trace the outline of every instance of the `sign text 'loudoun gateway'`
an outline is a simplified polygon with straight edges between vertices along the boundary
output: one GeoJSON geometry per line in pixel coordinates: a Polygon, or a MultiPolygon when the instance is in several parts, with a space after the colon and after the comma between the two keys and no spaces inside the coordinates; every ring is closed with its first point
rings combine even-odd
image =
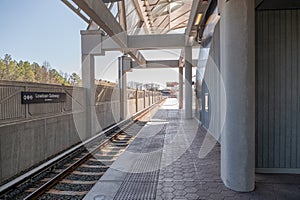
{"type": "Polygon", "coordinates": [[[50,92],[21,92],[21,100],[22,104],[26,104],[41,103],[52,103],[65,102],[66,100],[66,93],[50,92]]]}

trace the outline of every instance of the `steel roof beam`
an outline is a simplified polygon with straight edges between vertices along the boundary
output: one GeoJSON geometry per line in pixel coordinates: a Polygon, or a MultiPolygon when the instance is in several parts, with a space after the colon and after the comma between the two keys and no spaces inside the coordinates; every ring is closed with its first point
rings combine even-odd
{"type": "Polygon", "coordinates": [[[155,61],[147,61],[146,69],[147,68],[178,68],[179,66],[179,61],[177,60],[159,60],[155,61]]]}
{"type": "MultiPolygon", "coordinates": [[[[146,62],[146,65],[142,65],[142,66],[138,64],[133,62],[132,64],[132,68],[135,69],[145,68],[150,69],[154,69],[171,68],[179,68],[180,66],[180,61],[176,60],[150,60],[146,62]]],[[[198,60],[192,60],[192,65],[194,68],[197,64],[198,60]]]]}
{"type": "Polygon", "coordinates": [[[164,49],[162,48],[168,49],[172,49],[176,48],[178,49],[184,47],[185,43],[185,35],[183,34],[161,34],[157,35],[132,35],[128,36],[128,48],[131,49],[141,49],[139,50],[145,49],[143,50],[150,49],[164,49]]]}
{"type": "Polygon", "coordinates": [[[151,29],[147,19],[147,13],[141,10],[142,7],[143,9],[142,3],[143,5],[142,1],[136,0],[132,0],[138,14],[140,19],[140,21],[142,21],[145,29],[146,33],[150,33],[150,29],[151,29]]]}
{"type": "Polygon", "coordinates": [[[116,20],[103,1],[95,0],[71,0],[82,10],[96,23],[110,36],[114,36],[118,34],[122,34],[120,36],[116,37],[114,37],[115,40],[120,46],[125,47],[127,46],[127,38],[126,40],[127,35],[122,33],[124,33],[124,31],[121,26],[116,20]]]}
{"type": "Polygon", "coordinates": [[[127,23],[126,16],[125,5],[124,0],[120,0],[122,1],[118,1],[118,10],[119,18],[119,22],[123,30],[127,31],[127,23]]]}
{"type": "Polygon", "coordinates": [[[128,35],[127,38],[127,47],[123,47],[119,45],[119,44],[115,42],[113,37],[103,37],[103,43],[102,48],[107,51],[118,51],[116,50],[125,51],[137,50],[158,49],[179,49],[183,47],[184,47],[185,41],[185,35],[183,34],[166,34],[162,35],[128,35]]]}
{"type": "MultiPolygon", "coordinates": [[[[185,34],[161,34],[157,35],[128,35],[127,38],[127,47],[122,47],[115,42],[113,37],[103,37],[103,39],[102,48],[107,51],[116,51],[118,50],[123,51],[140,50],[161,49],[180,49],[184,47],[185,47],[185,38],[186,38],[185,34]]],[[[191,46],[195,47],[200,45],[197,43],[193,43],[191,46]]]]}
{"type": "MultiPolygon", "coordinates": [[[[71,0],[84,12],[97,24],[112,38],[117,45],[124,49],[128,48],[127,47],[127,34],[123,29],[119,23],[112,14],[103,1],[95,0],[71,0]]],[[[128,54],[137,62],[141,64],[146,63],[145,59],[141,53],[137,51],[133,52],[129,52],[128,54]]]]}
{"type": "Polygon", "coordinates": [[[76,8],[67,0],[60,0],[73,11],[88,24],[92,23],[91,22],[91,20],[87,18],[87,17],[82,14],[80,9],[76,8]]]}
{"type": "MultiPolygon", "coordinates": [[[[187,27],[185,32],[187,36],[193,36],[193,35],[195,36],[193,32],[192,34],[195,19],[198,12],[198,8],[200,4],[203,1],[199,0],[193,0],[192,6],[191,8],[190,15],[187,27]]],[[[186,40],[186,43],[188,43],[188,40],[186,40]]],[[[197,32],[196,33],[197,35],[197,32]]]]}

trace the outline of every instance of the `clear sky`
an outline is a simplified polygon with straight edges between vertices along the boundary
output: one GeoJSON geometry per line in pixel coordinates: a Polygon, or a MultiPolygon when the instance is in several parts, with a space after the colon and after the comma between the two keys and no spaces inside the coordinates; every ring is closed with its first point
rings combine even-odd
{"type": "MultiPolygon", "coordinates": [[[[5,54],[10,54],[14,60],[27,60],[31,62],[36,62],[41,64],[45,61],[49,62],[52,68],[69,73],[75,72],[80,73],[81,69],[80,40],[80,30],[86,30],[87,24],[59,0],[0,0],[0,57],[3,58],[5,54]]],[[[144,82],[157,82],[164,83],[167,81],[175,81],[178,77],[177,70],[171,69],[163,70],[135,70],[128,75],[128,80],[144,82]]],[[[117,79],[117,57],[122,54],[118,52],[108,52],[105,57],[96,59],[96,78],[114,81],[117,79]]],[[[179,51],[175,50],[163,54],[151,53],[145,56],[146,58],[152,55],[166,57],[166,55],[178,57],[179,51]]],[[[198,56],[194,54],[194,58],[198,56]]]]}
{"type": "Polygon", "coordinates": [[[41,64],[45,61],[49,62],[51,67],[62,70],[66,72],[70,72],[78,70],[80,63],[80,30],[85,29],[87,25],[59,0],[1,0],[0,3],[0,55],[3,59],[4,54],[11,54],[14,60],[27,60],[31,62],[36,62],[41,64]]]}

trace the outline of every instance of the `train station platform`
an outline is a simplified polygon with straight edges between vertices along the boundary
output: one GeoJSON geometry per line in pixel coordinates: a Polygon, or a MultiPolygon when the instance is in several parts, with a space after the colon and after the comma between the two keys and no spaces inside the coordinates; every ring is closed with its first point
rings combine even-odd
{"type": "Polygon", "coordinates": [[[256,188],[254,192],[246,193],[240,193],[229,190],[224,186],[220,177],[220,146],[212,137],[206,136],[206,132],[195,119],[189,120],[185,120],[182,112],[178,107],[176,99],[168,99],[141,131],[138,134],[134,140],[101,178],[84,199],[88,200],[119,199],[136,199],[140,200],[145,199],[216,199],[214,200],[227,199],[300,199],[300,180],[298,175],[270,175],[256,174],[256,188]],[[212,144],[214,148],[210,148],[212,144]]]}

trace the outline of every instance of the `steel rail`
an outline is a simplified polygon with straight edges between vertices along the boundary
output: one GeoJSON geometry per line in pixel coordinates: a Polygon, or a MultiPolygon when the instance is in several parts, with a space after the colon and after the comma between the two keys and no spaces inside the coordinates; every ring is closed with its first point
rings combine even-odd
{"type": "Polygon", "coordinates": [[[131,120],[135,120],[138,116],[151,109],[155,106],[161,103],[164,99],[161,100],[161,101],[154,104],[136,113],[131,117],[128,119],[121,121],[118,123],[102,131],[96,135],[89,139],[75,146],[68,150],[67,150],[55,157],[37,167],[18,177],[0,186],[0,197],[6,196],[5,195],[5,194],[23,184],[31,180],[35,177],[42,173],[47,171],[57,165],[57,163],[61,162],[67,159],[80,150],[85,147],[89,144],[93,142],[97,139],[104,135],[106,135],[112,132],[125,124],[130,123],[131,120]]]}
{"type": "Polygon", "coordinates": [[[62,171],[54,177],[37,189],[29,195],[24,198],[24,200],[35,199],[36,199],[45,193],[50,189],[59,183],[62,179],[68,175],[83,164],[85,162],[89,159],[97,152],[103,148],[108,144],[115,138],[122,133],[131,126],[137,121],[148,113],[157,105],[163,102],[164,99],[159,102],[154,104],[138,113],[133,117],[133,121],[128,124],[125,128],[116,133],[115,133],[109,138],[104,141],[99,145],[90,150],[90,152],[62,171]]]}

